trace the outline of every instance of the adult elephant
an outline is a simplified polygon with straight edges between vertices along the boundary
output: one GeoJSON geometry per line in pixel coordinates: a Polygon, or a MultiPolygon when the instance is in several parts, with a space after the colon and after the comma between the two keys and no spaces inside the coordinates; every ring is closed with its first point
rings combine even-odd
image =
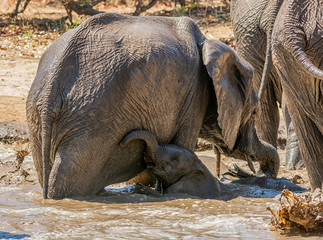
{"type": "Polygon", "coordinates": [[[233,29],[236,41],[236,45],[238,54],[248,61],[254,67],[254,72],[253,83],[254,87],[259,93],[260,102],[257,110],[256,125],[257,132],[260,138],[276,147],[278,134],[279,120],[279,109],[277,103],[283,107],[283,111],[285,118],[287,134],[286,159],[286,167],[294,169],[302,165],[301,157],[299,153],[297,138],[286,106],[282,99],[282,89],[279,77],[275,69],[272,65],[271,48],[271,39],[273,26],[283,0],[231,0],[231,14],[233,29]]]}
{"type": "Polygon", "coordinates": [[[323,70],[323,2],[320,0],[307,0],[309,1],[285,0],[279,11],[272,33],[273,61],[281,80],[283,89],[288,107],[291,113],[291,117],[299,142],[300,152],[307,170],[312,188],[322,187],[323,177],[323,70]]]}
{"type": "Polygon", "coordinates": [[[254,126],[254,118],[253,114],[257,100],[257,95],[251,84],[252,68],[224,44],[213,40],[207,40],[201,33],[196,23],[189,18],[137,17],[114,14],[101,14],[88,19],[77,28],[64,34],[48,48],[41,58],[37,73],[27,98],[27,116],[34,162],[44,193],[44,198],[59,198],[95,194],[107,185],[128,180],[146,168],[143,157],[144,145],[141,141],[133,141],[122,149],[118,144],[129,131],[143,129],[152,132],[160,144],[175,144],[193,151],[199,134],[217,145],[228,155],[247,160],[259,161],[263,171],[268,177],[276,178],[279,166],[279,158],[276,150],[270,145],[258,139],[254,126]]]}

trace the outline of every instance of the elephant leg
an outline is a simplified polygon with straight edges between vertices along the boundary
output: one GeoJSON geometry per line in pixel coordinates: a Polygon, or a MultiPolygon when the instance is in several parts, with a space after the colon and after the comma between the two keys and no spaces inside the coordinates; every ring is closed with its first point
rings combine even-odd
{"type": "Polygon", "coordinates": [[[311,185],[314,189],[322,187],[323,179],[323,136],[322,127],[316,123],[303,111],[301,106],[296,106],[294,103],[290,102],[288,104],[289,111],[294,113],[291,117],[294,124],[295,129],[299,142],[299,147],[302,158],[305,166],[307,170],[311,185]]]}
{"type": "MultiPolygon", "coordinates": [[[[56,153],[54,162],[49,176],[48,193],[48,198],[58,199],[67,197],[80,196],[95,194],[101,190],[107,185],[105,181],[105,175],[111,175],[104,167],[104,163],[102,160],[102,155],[96,154],[94,148],[89,144],[86,146],[77,143],[77,140],[70,142],[67,146],[59,148],[56,153]],[[90,162],[89,159],[93,159],[90,162]]],[[[114,169],[115,167],[112,163],[110,168],[114,169]]]]}
{"type": "Polygon", "coordinates": [[[304,164],[301,157],[299,149],[298,141],[295,130],[288,111],[285,101],[284,100],[283,107],[283,112],[285,120],[287,132],[286,153],[286,159],[285,166],[289,169],[293,170],[300,169],[304,168],[304,164]]]}
{"type": "Polygon", "coordinates": [[[173,138],[170,143],[186,148],[194,152],[197,142],[198,138],[202,125],[208,102],[208,90],[205,86],[199,86],[199,87],[196,91],[201,94],[196,95],[192,96],[192,100],[187,100],[187,102],[191,102],[190,106],[186,108],[185,114],[181,115],[183,120],[176,134],[173,138]]]}
{"type": "Polygon", "coordinates": [[[257,110],[256,123],[256,127],[257,133],[260,139],[266,142],[267,142],[276,148],[277,148],[277,142],[279,123],[279,112],[278,105],[275,98],[274,94],[272,93],[273,89],[271,86],[265,90],[263,98],[257,110]]]}
{"type": "Polygon", "coordinates": [[[196,122],[192,121],[187,122],[181,126],[174,138],[172,139],[170,143],[173,144],[186,148],[192,151],[194,151],[197,143],[200,127],[201,128],[202,123],[202,119],[200,120],[195,118],[196,122]]]}
{"type": "Polygon", "coordinates": [[[134,183],[138,183],[143,185],[146,186],[153,187],[156,183],[156,177],[147,169],[146,169],[140,173],[126,182],[127,185],[130,185],[134,183]]]}
{"type": "Polygon", "coordinates": [[[221,169],[220,170],[221,162],[221,154],[220,152],[214,144],[213,146],[213,150],[216,155],[216,176],[219,180],[220,179],[220,175],[221,169]]]}
{"type": "Polygon", "coordinates": [[[29,135],[30,139],[30,142],[36,143],[34,144],[30,144],[32,155],[33,162],[36,169],[37,174],[39,183],[43,188],[43,173],[42,169],[43,169],[42,155],[42,151],[40,142],[40,137],[36,134],[35,133],[30,131],[29,135]]]}
{"type": "Polygon", "coordinates": [[[304,166],[300,153],[299,148],[297,136],[292,123],[290,123],[290,124],[287,131],[287,135],[286,152],[286,162],[285,164],[287,168],[293,170],[302,169],[304,166]]]}
{"type": "Polygon", "coordinates": [[[55,158],[54,164],[53,164],[49,178],[48,189],[48,195],[47,197],[55,199],[59,199],[67,197],[74,195],[73,192],[72,186],[75,186],[74,182],[77,180],[74,178],[78,178],[77,174],[75,170],[76,168],[71,165],[75,165],[73,164],[72,159],[68,159],[68,157],[63,157],[62,153],[58,153],[55,158]]]}

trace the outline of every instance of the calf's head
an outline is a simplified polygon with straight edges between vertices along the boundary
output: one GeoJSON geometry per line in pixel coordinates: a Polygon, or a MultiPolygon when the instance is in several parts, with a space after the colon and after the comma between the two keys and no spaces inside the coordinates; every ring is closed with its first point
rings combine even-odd
{"type": "Polygon", "coordinates": [[[197,156],[191,151],[185,148],[170,144],[166,145],[159,145],[154,135],[147,131],[139,130],[129,132],[124,138],[119,145],[123,146],[127,144],[132,140],[139,139],[145,141],[146,145],[146,150],[144,156],[147,167],[156,177],[163,185],[166,188],[180,180],[183,176],[188,174],[192,171],[193,163],[197,160],[197,156]]]}

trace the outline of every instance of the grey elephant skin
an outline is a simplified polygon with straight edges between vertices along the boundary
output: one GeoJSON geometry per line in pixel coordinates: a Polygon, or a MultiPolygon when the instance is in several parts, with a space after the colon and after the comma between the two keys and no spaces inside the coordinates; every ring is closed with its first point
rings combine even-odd
{"type": "Polygon", "coordinates": [[[280,79],[275,68],[272,63],[271,46],[271,42],[273,26],[279,10],[284,0],[231,0],[231,14],[232,24],[236,42],[237,52],[253,66],[254,70],[253,85],[258,90],[260,97],[259,105],[256,116],[256,128],[260,138],[276,147],[278,134],[279,120],[279,109],[277,103],[283,107],[283,113],[285,118],[287,134],[286,155],[286,166],[291,169],[302,166],[302,159],[299,153],[298,142],[292,122],[289,119],[289,114],[285,103],[283,100],[283,93],[280,79]]]}
{"type": "Polygon", "coordinates": [[[130,143],[124,148],[119,147],[119,143],[127,133],[135,129],[144,129],[153,133],[160,144],[175,144],[193,151],[199,136],[216,144],[223,153],[240,159],[258,161],[267,177],[276,178],[279,166],[279,157],[276,150],[270,145],[258,139],[254,126],[254,111],[257,101],[257,95],[251,84],[252,68],[223,43],[205,38],[194,21],[189,18],[137,17],[114,14],[100,14],[88,19],[77,28],[64,34],[54,42],[42,56],[36,76],[30,90],[27,101],[27,115],[33,158],[43,192],[44,198],[60,198],[95,194],[109,184],[125,181],[143,171],[146,165],[142,156],[145,143],[136,141],[130,143]]]}
{"type": "Polygon", "coordinates": [[[200,198],[211,199],[221,196],[221,190],[224,186],[218,181],[195,154],[195,153],[185,148],[173,144],[159,145],[154,135],[147,131],[139,130],[133,131],[126,135],[119,145],[124,146],[135,140],[145,141],[146,147],[144,158],[148,169],[154,177],[155,176],[161,186],[162,192],[166,194],[187,194],[191,196],[195,196],[200,198]]]}
{"type": "Polygon", "coordinates": [[[279,11],[273,30],[272,44],[273,58],[273,62],[281,80],[283,89],[287,104],[299,143],[300,152],[309,175],[310,182],[313,189],[322,187],[323,179],[323,77],[323,2],[319,0],[297,1],[290,1],[284,1],[279,11]]]}

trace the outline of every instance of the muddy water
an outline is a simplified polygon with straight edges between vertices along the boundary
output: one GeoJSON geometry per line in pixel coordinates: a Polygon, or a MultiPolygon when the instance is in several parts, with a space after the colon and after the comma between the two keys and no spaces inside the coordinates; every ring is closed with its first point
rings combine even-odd
{"type": "MultiPolygon", "coordinates": [[[[212,239],[216,238],[227,239],[296,239],[301,236],[283,236],[270,230],[271,213],[265,208],[268,206],[277,205],[278,201],[274,197],[280,193],[272,190],[265,190],[258,187],[248,187],[242,186],[236,188],[237,196],[221,200],[206,200],[187,198],[175,199],[175,196],[160,196],[137,185],[125,186],[118,188],[106,188],[107,192],[100,196],[96,196],[80,199],[46,200],[42,199],[41,189],[35,177],[31,174],[24,179],[28,181],[18,181],[0,185],[0,239],[212,239]]],[[[0,158],[2,162],[14,160],[14,152],[0,147],[0,158]]],[[[27,156],[22,167],[28,171],[33,171],[31,157],[27,156]]],[[[312,236],[311,239],[318,239],[319,237],[312,236]]]]}
{"type": "Polygon", "coordinates": [[[145,194],[123,193],[120,202],[127,200],[129,203],[117,203],[118,197],[112,199],[108,197],[94,198],[85,201],[66,199],[57,201],[49,200],[42,200],[40,190],[38,186],[33,187],[12,187],[2,188],[0,192],[0,212],[1,216],[0,231],[18,235],[24,234],[36,239],[86,239],[103,238],[112,239],[116,238],[129,239],[140,238],[144,239],[211,238],[270,239],[275,238],[275,233],[269,230],[270,213],[264,209],[267,203],[273,202],[272,199],[259,199],[237,198],[229,201],[184,199],[178,200],[158,199],[154,202],[145,202],[145,200],[154,201],[145,194]]]}

